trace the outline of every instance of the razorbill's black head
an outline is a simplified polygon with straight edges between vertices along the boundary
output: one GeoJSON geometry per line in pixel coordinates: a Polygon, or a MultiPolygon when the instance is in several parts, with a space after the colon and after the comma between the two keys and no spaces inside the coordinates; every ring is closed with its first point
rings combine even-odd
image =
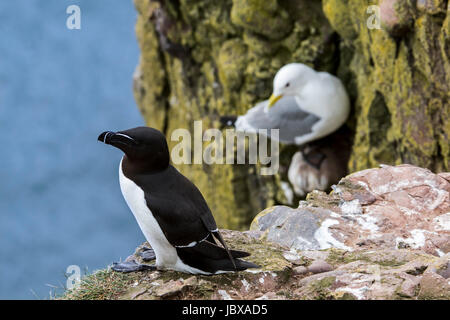
{"type": "Polygon", "coordinates": [[[150,171],[166,169],[169,165],[170,157],[167,143],[164,135],[159,131],[153,128],[145,127],[139,127],[131,129],[115,132],[107,131],[100,134],[97,140],[113,146],[123,151],[127,157],[127,161],[131,162],[135,167],[141,169],[140,171],[150,171]]]}
{"type": "MultiPolygon", "coordinates": [[[[164,135],[156,129],[144,127],[139,127],[132,129],[116,132],[106,131],[99,135],[98,140],[116,147],[125,153],[120,165],[119,175],[121,191],[129,207],[133,213],[141,229],[155,253],[157,269],[170,269],[189,273],[212,274],[222,272],[243,270],[258,267],[254,264],[240,259],[249,255],[245,252],[228,249],[218,229],[213,216],[199,189],[170,164],[169,150],[164,135]]],[[[138,266],[127,262],[113,265],[114,270],[124,272],[143,270],[138,266]]]]}

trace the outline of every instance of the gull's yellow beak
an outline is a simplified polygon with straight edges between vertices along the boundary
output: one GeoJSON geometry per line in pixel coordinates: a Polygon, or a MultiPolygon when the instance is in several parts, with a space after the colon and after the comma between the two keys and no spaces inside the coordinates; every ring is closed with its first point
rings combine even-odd
{"type": "Polygon", "coordinates": [[[275,96],[273,93],[269,99],[268,109],[269,107],[269,109],[280,99],[281,99],[283,95],[281,95],[275,96]]]}

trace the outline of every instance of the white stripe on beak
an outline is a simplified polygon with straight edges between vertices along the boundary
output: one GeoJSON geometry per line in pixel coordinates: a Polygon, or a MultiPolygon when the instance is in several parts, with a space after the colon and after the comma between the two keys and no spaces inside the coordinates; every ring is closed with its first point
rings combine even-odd
{"type": "Polygon", "coordinates": [[[107,132],[104,137],[103,142],[104,143],[106,143],[107,136],[112,132],[107,132]]]}
{"type": "Polygon", "coordinates": [[[134,139],[127,135],[120,133],[115,133],[115,135],[119,135],[127,138],[133,141],[136,141],[134,139]]]}

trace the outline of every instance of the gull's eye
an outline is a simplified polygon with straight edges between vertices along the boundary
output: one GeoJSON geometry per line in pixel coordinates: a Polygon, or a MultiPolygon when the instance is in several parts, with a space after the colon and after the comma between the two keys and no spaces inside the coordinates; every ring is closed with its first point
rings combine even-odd
{"type": "Polygon", "coordinates": [[[285,87],[289,87],[290,85],[289,81],[288,83],[286,83],[285,87]]]}

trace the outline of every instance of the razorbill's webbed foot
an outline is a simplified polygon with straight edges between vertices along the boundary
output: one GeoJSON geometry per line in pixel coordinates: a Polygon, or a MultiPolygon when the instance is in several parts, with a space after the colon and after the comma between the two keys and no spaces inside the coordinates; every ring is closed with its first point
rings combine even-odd
{"type": "Polygon", "coordinates": [[[138,253],[138,254],[142,259],[142,260],[146,262],[151,261],[156,259],[156,255],[153,249],[146,247],[142,247],[143,251],[138,253]]]}
{"type": "Polygon", "coordinates": [[[134,260],[127,260],[123,262],[114,262],[111,267],[111,269],[117,272],[127,273],[132,272],[143,271],[147,270],[154,271],[156,270],[156,266],[152,265],[139,264],[134,260]]]}

